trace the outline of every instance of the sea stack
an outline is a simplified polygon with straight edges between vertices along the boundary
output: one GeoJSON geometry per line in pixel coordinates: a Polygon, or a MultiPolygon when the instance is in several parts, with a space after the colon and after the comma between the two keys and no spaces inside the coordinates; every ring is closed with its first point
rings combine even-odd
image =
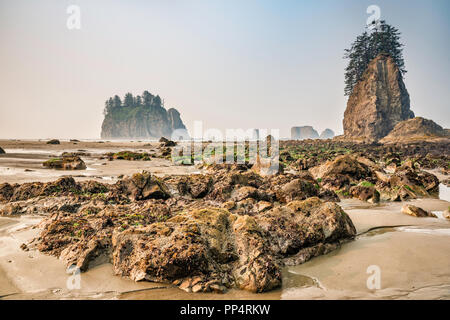
{"type": "Polygon", "coordinates": [[[312,139],[316,139],[320,137],[317,131],[311,126],[302,126],[300,127],[292,127],[291,130],[291,139],[294,140],[312,139]]]}
{"type": "Polygon", "coordinates": [[[401,73],[394,61],[393,58],[386,54],[380,54],[370,62],[360,81],[356,84],[348,100],[347,107],[344,114],[343,126],[344,128],[344,137],[347,139],[368,142],[374,142],[386,136],[399,122],[414,118],[414,114],[410,109],[410,97],[403,81],[401,73]]]}

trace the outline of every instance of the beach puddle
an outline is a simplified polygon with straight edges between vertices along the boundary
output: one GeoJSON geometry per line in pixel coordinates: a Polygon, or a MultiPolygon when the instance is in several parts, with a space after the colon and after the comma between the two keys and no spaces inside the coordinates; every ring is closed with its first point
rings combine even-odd
{"type": "Polygon", "coordinates": [[[435,235],[439,235],[450,236],[450,229],[427,228],[420,227],[398,227],[397,230],[401,232],[417,233],[424,234],[435,235]]]}

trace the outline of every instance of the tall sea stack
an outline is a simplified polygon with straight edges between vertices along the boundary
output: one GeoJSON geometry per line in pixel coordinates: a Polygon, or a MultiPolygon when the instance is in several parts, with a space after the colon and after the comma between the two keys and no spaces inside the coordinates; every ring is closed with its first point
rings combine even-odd
{"type": "Polygon", "coordinates": [[[343,125],[344,129],[344,137],[348,139],[370,142],[377,141],[387,135],[394,128],[396,124],[402,121],[414,118],[414,114],[410,109],[410,100],[409,95],[405,86],[400,71],[391,56],[384,54],[380,54],[370,62],[360,81],[355,86],[351,95],[350,95],[344,115],[343,125]]]}

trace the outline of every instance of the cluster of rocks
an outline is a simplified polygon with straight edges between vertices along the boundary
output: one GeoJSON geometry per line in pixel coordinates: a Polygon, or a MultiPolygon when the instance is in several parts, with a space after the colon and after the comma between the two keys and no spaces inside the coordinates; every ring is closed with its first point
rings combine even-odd
{"type": "Polygon", "coordinates": [[[334,159],[339,156],[349,154],[364,156],[383,167],[387,167],[391,170],[405,162],[411,160],[416,164],[414,165],[422,169],[433,169],[440,168],[444,174],[447,174],[450,162],[450,151],[446,142],[427,142],[419,141],[407,143],[401,143],[385,145],[378,143],[367,144],[344,141],[326,140],[328,141],[314,140],[304,140],[302,141],[280,141],[280,162],[287,168],[291,168],[295,170],[306,170],[334,159]]]}
{"type": "Polygon", "coordinates": [[[367,158],[354,155],[342,155],[333,160],[312,168],[308,170],[319,183],[322,188],[335,191],[341,196],[357,198],[364,201],[377,202],[381,200],[400,201],[435,195],[439,194],[439,180],[435,175],[419,169],[415,166],[413,161],[408,161],[403,164],[395,168],[394,172],[388,173],[384,168],[367,158]]]}

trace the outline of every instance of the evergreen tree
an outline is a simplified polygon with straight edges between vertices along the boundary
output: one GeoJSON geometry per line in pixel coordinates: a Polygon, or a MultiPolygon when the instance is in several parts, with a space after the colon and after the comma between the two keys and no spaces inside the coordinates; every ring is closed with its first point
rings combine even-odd
{"type": "Polygon", "coordinates": [[[114,105],[114,102],[112,98],[111,97],[107,100],[106,100],[105,104],[104,115],[108,114],[112,109],[114,105]]]}
{"type": "Polygon", "coordinates": [[[157,106],[161,106],[162,102],[162,101],[159,95],[158,94],[155,98],[154,96],[153,103],[154,104],[157,106]]]}
{"type": "Polygon", "coordinates": [[[123,105],[122,104],[120,97],[117,95],[115,95],[113,99],[113,107],[115,108],[119,108],[123,105]]]}
{"type": "Polygon", "coordinates": [[[384,21],[379,21],[377,25],[373,30],[368,32],[367,30],[357,37],[349,49],[345,49],[344,58],[349,60],[348,64],[345,70],[345,95],[350,95],[352,92],[355,85],[361,78],[371,60],[375,58],[378,54],[383,53],[389,54],[393,58],[399,69],[402,76],[406,73],[405,65],[402,52],[404,45],[400,43],[400,31],[394,27],[389,25],[384,21]]]}
{"type": "Polygon", "coordinates": [[[125,107],[133,107],[135,102],[134,99],[133,95],[131,93],[127,93],[124,98],[124,103],[123,103],[125,107]]]}
{"type": "Polygon", "coordinates": [[[153,95],[147,91],[144,91],[142,95],[143,103],[144,106],[149,107],[151,106],[153,98],[153,95]]]}
{"type": "Polygon", "coordinates": [[[135,105],[139,107],[142,106],[142,100],[141,96],[138,95],[136,98],[135,103],[135,105]]]}

